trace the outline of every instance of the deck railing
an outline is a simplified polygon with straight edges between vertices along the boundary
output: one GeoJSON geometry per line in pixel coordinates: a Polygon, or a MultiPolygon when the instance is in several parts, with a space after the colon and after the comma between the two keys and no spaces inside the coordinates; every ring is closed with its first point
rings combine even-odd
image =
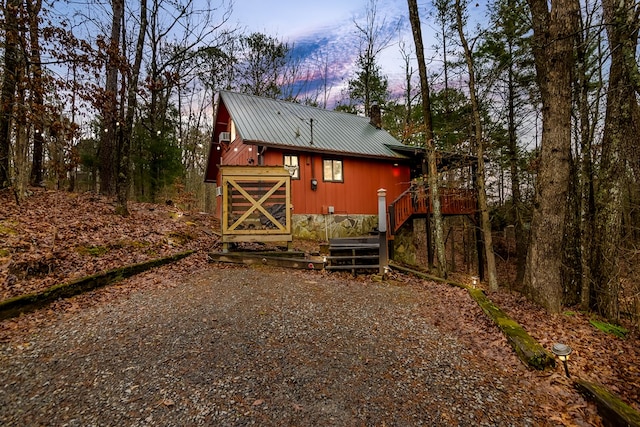
{"type": "MultiPolygon", "coordinates": [[[[389,207],[390,230],[395,234],[400,227],[410,218],[415,215],[426,215],[432,213],[431,198],[430,192],[428,188],[418,187],[412,187],[399,196],[389,207]]],[[[442,215],[470,215],[475,213],[477,209],[475,193],[473,190],[443,187],[439,188],[439,195],[442,215]]]]}

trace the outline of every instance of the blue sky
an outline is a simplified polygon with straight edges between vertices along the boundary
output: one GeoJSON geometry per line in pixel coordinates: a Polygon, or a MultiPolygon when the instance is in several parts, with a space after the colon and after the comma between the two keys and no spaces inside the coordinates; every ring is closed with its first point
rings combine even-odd
{"type": "MultiPolygon", "coordinates": [[[[294,45],[299,54],[305,57],[310,57],[321,52],[328,57],[334,71],[334,86],[331,95],[339,98],[341,88],[352,75],[358,51],[357,31],[354,22],[363,20],[368,4],[368,0],[327,0],[319,1],[297,0],[277,0],[272,1],[256,0],[235,0],[231,18],[231,22],[238,25],[247,32],[262,32],[294,45]]],[[[379,63],[383,72],[389,79],[391,88],[402,86],[404,77],[404,66],[398,43],[402,39],[413,52],[413,41],[408,22],[408,9],[406,0],[378,0],[378,19],[389,23],[402,22],[402,27],[398,30],[394,25],[391,44],[380,54],[379,63]]],[[[419,2],[421,7],[421,16],[426,14],[425,7],[430,7],[431,1],[419,2]]],[[[431,42],[425,41],[425,46],[430,46],[431,42]]]]}
{"type": "Polygon", "coordinates": [[[235,0],[233,10],[232,21],[236,22],[252,31],[257,31],[286,38],[295,38],[308,35],[315,32],[321,32],[326,29],[336,30],[335,28],[351,22],[352,18],[364,8],[365,0],[334,0],[312,1],[299,0],[295,1],[289,0],[276,0],[272,1],[256,0],[235,0]]]}

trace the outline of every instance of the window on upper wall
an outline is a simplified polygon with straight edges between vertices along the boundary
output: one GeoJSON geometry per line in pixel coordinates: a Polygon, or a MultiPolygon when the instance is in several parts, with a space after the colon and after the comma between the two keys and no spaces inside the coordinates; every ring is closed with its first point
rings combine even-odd
{"type": "Polygon", "coordinates": [[[341,160],[329,159],[323,159],[323,180],[330,182],[343,182],[343,163],[341,160]]]}
{"type": "Polygon", "coordinates": [[[283,163],[285,168],[289,171],[292,179],[300,179],[299,162],[299,157],[296,155],[284,155],[283,163]]]}

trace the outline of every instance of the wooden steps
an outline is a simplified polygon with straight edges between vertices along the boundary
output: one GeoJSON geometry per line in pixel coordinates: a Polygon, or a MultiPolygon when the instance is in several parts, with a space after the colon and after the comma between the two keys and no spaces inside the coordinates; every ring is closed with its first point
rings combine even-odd
{"type": "Polygon", "coordinates": [[[340,238],[329,239],[329,254],[326,258],[325,270],[333,271],[347,271],[351,270],[354,275],[359,271],[364,271],[379,270],[379,237],[340,238]]]}

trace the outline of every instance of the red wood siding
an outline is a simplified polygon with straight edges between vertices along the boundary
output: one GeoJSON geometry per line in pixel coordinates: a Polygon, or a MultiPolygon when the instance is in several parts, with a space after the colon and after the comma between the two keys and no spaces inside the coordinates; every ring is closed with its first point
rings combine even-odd
{"type": "MultiPolygon", "coordinates": [[[[410,179],[410,167],[400,164],[395,167],[393,162],[374,159],[327,156],[320,154],[285,152],[291,155],[299,155],[300,179],[291,180],[293,214],[328,214],[328,206],[334,206],[334,214],[365,214],[376,215],[378,210],[377,201],[377,190],[384,187],[387,191],[387,202],[393,201],[409,187],[410,179]],[[342,160],[343,164],[343,176],[344,182],[324,182],[322,160],[326,158],[342,160]],[[314,177],[318,182],[316,191],[311,191],[311,181],[314,177]]],[[[282,165],[284,152],[269,147],[264,154],[264,165],[282,165]]]]}
{"type": "Polygon", "coordinates": [[[236,140],[231,142],[228,147],[224,147],[221,161],[221,165],[228,165],[251,166],[249,159],[255,159],[253,165],[257,165],[256,156],[256,146],[245,145],[240,138],[236,138],[236,140]]]}

